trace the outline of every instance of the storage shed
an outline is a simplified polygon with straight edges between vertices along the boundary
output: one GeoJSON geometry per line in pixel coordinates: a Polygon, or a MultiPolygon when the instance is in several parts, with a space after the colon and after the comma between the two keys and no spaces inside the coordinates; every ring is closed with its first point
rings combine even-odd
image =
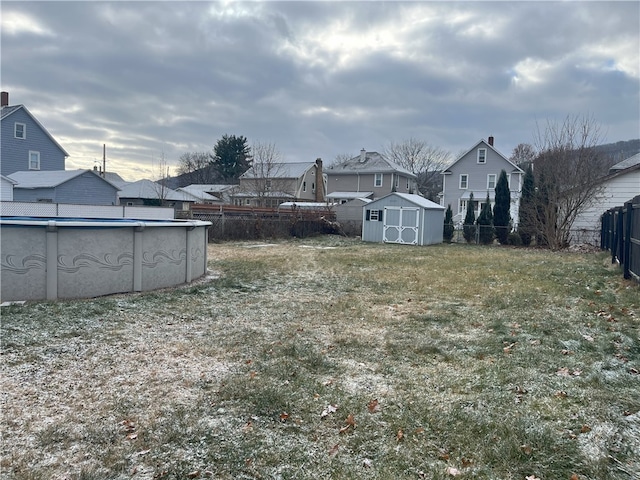
{"type": "Polygon", "coordinates": [[[362,241],[406,244],[415,245],[425,245],[443,243],[444,207],[418,195],[402,193],[393,193],[371,202],[363,207],[362,241]]]}

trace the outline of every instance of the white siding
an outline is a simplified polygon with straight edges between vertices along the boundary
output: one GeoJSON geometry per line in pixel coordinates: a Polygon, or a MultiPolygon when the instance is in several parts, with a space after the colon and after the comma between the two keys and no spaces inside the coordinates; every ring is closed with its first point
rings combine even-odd
{"type": "Polygon", "coordinates": [[[603,185],[603,189],[587,209],[578,216],[572,227],[572,241],[575,242],[585,241],[591,243],[599,243],[600,222],[600,218],[603,213],[611,208],[620,206],[635,196],[640,194],[640,168],[625,174],[623,174],[606,181],[603,185]]]}

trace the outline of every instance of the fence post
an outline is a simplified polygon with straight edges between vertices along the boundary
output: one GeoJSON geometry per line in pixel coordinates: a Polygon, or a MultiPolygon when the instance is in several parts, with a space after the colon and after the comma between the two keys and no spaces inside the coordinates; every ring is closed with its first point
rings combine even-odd
{"type": "Polygon", "coordinates": [[[617,228],[617,240],[615,248],[620,265],[623,266],[625,262],[624,249],[625,234],[624,229],[624,206],[622,207],[618,207],[617,228]]]}
{"type": "Polygon", "coordinates": [[[623,247],[624,251],[623,256],[624,256],[623,269],[623,275],[625,279],[631,278],[630,271],[631,239],[633,228],[633,201],[628,201],[630,202],[626,202],[624,207],[626,211],[626,226],[625,224],[626,235],[624,235],[624,242],[623,247]]]}

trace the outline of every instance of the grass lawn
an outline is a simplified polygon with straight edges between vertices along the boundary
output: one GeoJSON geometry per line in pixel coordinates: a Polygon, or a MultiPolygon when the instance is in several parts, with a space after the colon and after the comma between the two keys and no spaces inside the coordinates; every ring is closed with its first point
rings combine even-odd
{"type": "Polygon", "coordinates": [[[33,303],[2,308],[1,479],[174,479],[197,478],[236,479],[634,479],[640,478],[640,286],[624,280],[605,254],[557,253],[542,250],[452,245],[422,247],[370,244],[334,237],[263,244],[227,243],[209,245],[211,277],[197,284],[172,290],[78,301],[33,303]]]}

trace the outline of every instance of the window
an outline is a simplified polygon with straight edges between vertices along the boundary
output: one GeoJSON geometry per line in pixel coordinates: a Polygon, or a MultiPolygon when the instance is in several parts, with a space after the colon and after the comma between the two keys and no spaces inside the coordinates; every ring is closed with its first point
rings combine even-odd
{"type": "Polygon", "coordinates": [[[270,191],[272,187],[272,183],[271,179],[266,179],[265,184],[265,190],[270,191]]]}
{"type": "Polygon", "coordinates": [[[511,188],[511,174],[507,174],[507,177],[508,187],[511,188]]]}
{"type": "Polygon", "coordinates": [[[376,173],[374,179],[374,186],[377,187],[382,187],[383,183],[383,174],[379,173],[376,173]]]}
{"type": "Polygon", "coordinates": [[[29,151],[29,170],[40,170],[40,152],[34,151],[29,151]]]}
{"type": "Polygon", "coordinates": [[[466,213],[467,205],[467,200],[465,200],[459,199],[458,212],[460,214],[464,214],[466,213]]]}
{"type": "Polygon", "coordinates": [[[399,175],[395,175],[395,182],[394,184],[397,189],[399,186],[399,175]]]}
{"type": "Polygon", "coordinates": [[[315,183],[312,182],[312,193],[315,193],[315,183]]]}
{"type": "Polygon", "coordinates": [[[303,185],[302,191],[305,192],[306,192],[306,180],[305,182],[304,180],[303,185]]]}
{"type": "Polygon", "coordinates": [[[25,139],[26,137],[26,125],[22,123],[15,123],[14,126],[14,137],[20,139],[25,139]]]}
{"type": "Polygon", "coordinates": [[[496,174],[488,174],[487,177],[487,189],[495,189],[496,185],[496,174]]]}
{"type": "Polygon", "coordinates": [[[382,221],[383,219],[383,211],[381,210],[366,210],[366,220],[369,221],[382,221]]]}
{"type": "Polygon", "coordinates": [[[461,174],[460,177],[459,184],[459,188],[462,189],[467,189],[468,187],[468,174],[461,174]]]}
{"type": "Polygon", "coordinates": [[[478,148],[477,159],[477,163],[480,164],[485,164],[486,162],[486,149],[484,148],[480,148],[479,150],[478,148]]]}

